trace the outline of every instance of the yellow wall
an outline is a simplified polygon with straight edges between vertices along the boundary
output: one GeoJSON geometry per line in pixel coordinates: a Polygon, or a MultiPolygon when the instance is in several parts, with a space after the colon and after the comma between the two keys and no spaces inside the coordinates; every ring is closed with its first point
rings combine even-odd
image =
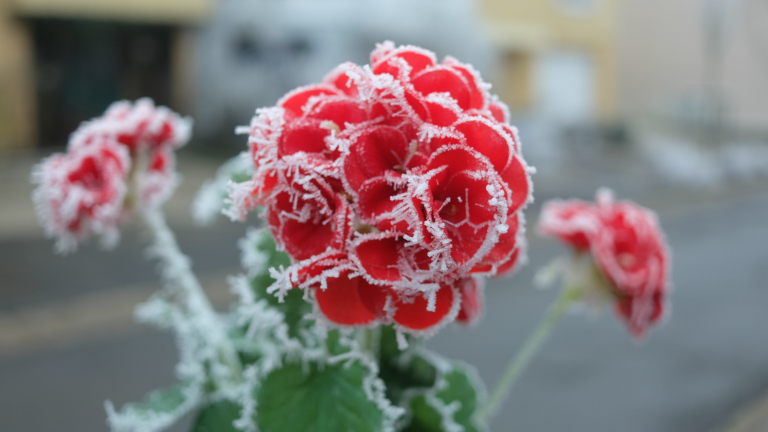
{"type": "Polygon", "coordinates": [[[0,149],[33,145],[35,140],[34,133],[34,120],[35,116],[33,70],[31,39],[29,32],[21,22],[13,18],[6,2],[0,2],[0,149]]]}
{"type": "Polygon", "coordinates": [[[616,110],[616,44],[615,39],[618,15],[617,0],[593,0],[591,8],[585,11],[569,11],[560,6],[557,0],[481,0],[480,5],[495,43],[504,53],[501,63],[502,70],[500,83],[502,98],[508,99],[512,108],[523,109],[530,108],[533,101],[531,86],[535,56],[548,49],[555,48],[579,49],[588,53],[594,62],[596,90],[595,99],[599,116],[604,118],[614,115],[616,110]],[[522,67],[527,73],[521,72],[522,67]]]}
{"type": "MultiPolygon", "coordinates": [[[[213,0],[0,0],[0,149],[35,146],[36,142],[36,98],[34,78],[33,46],[29,29],[25,24],[24,18],[62,18],[108,20],[131,22],[177,24],[182,25],[196,23],[206,18],[213,6],[213,0]]],[[[173,97],[176,105],[189,105],[188,94],[192,85],[189,64],[192,60],[193,37],[190,31],[179,30],[173,41],[172,52],[173,97]]]]}
{"type": "Polygon", "coordinates": [[[213,0],[10,0],[15,12],[23,16],[46,17],[90,19],[104,19],[126,21],[180,24],[198,22],[204,19],[208,15],[213,4],[213,0]]]}

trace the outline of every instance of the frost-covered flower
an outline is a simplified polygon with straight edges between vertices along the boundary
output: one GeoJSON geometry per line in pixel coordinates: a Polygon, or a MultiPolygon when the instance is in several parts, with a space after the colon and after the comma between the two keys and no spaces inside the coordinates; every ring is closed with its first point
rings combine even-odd
{"type": "Polygon", "coordinates": [[[122,101],[113,103],[102,116],[83,123],[72,135],[68,146],[70,150],[91,145],[105,139],[113,140],[126,148],[129,152],[135,166],[140,168],[133,174],[136,185],[135,197],[137,204],[144,208],[153,208],[159,206],[169,198],[178,182],[175,170],[175,158],[173,150],[185,144],[190,139],[192,122],[190,118],[183,118],[167,108],[155,106],[150,98],[143,98],[134,102],[122,101]]]}
{"type": "Polygon", "coordinates": [[[114,245],[118,238],[117,226],[122,215],[123,205],[127,190],[125,178],[130,168],[130,158],[127,150],[109,139],[102,139],[97,143],[62,154],[54,154],[43,161],[33,172],[33,181],[39,185],[33,196],[41,220],[48,235],[58,239],[57,248],[61,251],[70,251],[76,247],[77,242],[91,233],[101,237],[102,243],[106,246],[114,245]]]}
{"type": "Polygon", "coordinates": [[[654,213],[630,201],[615,201],[610,190],[602,189],[597,192],[596,204],[577,200],[548,202],[543,206],[539,228],[540,233],[557,238],[581,252],[589,252],[615,302],[615,312],[627,325],[631,333],[637,337],[642,337],[650,326],[659,322],[663,317],[667,308],[667,299],[671,286],[670,279],[670,257],[664,237],[654,213]]]}
{"type": "Polygon", "coordinates": [[[187,142],[191,129],[191,120],[183,118],[164,107],[156,107],[150,99],[144,98],[133,103],[126,101],[113,103],[103,115],[84,123],[71,135],[66,154],[54,154],[35,167],[32,179],[38,186],[33,195],[41,222],[49,235],[58,238],[57,248],[62,251],[72,251],[79,241],[92,234],[100,237],[105,246],[114,246],[119,236],[118,225],[132,208],[150,209],[158,207],[170,196],[177,183],[173,150],[187,142]]]}
{"type": "Polygon", "coordinates": [[[279,245],[292,257],[294,265],[282,272],[275,289],[280,296],[293,286],[312,290],[323,315],[334,324],[349,325],[395,322],[402,331],[423,332],[454,319],[461,311],[464,322],[476,319],[480,312],[480,282],[472,276],[505,274],[515,268],[524,252],[522,208],[531,200],[530,170],[521,155],[516,129],[510,125],[506,107],[487,91],[489,87],[474,69],[449,57],[438,64],[433,53],[413,46],[396,47],[387,41],[372,51],[370,65],[341,64],[320,83],[299,88],[285,95],[275,107],[259,109],[248,128],[249,152],[256,168],[251,180],[231,186],[229,215],[240,220],[256,206],[265,206],[267,221],[279,245]]]}

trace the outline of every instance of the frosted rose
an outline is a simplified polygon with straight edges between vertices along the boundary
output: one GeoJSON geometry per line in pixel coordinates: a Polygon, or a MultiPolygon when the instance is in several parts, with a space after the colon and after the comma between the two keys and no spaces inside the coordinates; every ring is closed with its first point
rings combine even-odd
{"type": "Polygon", "coordinates": [[[589,251],[597,267],[601,272],[615,299],[615,309],[617,314],[627,325],[631,333],[637,337],[642,337],[648,328],[663,318],[671,285],[669,278],[670,259],[667,245],[654,213],[630,201],[614,201],[612,191],[601,189],[594,204],[576,200],[548,202],[543,206],[539,230],[544,234],[556,237],[580,251],[589,251]]]}
{"type": "Polygon", "coordinates": [[[157,207],[169,198],[178,182],[175,170],[175,158],[173,150],[185,144],[190,139],[192,122],[190,118],[183,118],[165,107],[156,107],[150,98],[143,98],[134,102],[122,101],[113,103],[102,116],[83,123],[72,135],[68,146],[70,150],[88,146],[106,139],[114,141],[127,149],[135,165],[142,168],[134,173],[137,186],[136,196],[137,204],[145,208],[157,207]]]}
{"type": "Polygon", "coordinates": [[[117,229],[123,210],[123,203],[127,190],[125,178],[130,168],[130,158],[126,149],[110,140],[102,140],[97,143],[77,149],[65,154],[54,154],[35,167],[32,180],[39,185],[33,195],[39,217],[48,235],[57,238],[57,248],[61,251],[69,251],[75,248],[77,242],[91,234],[99,236],[105,246],[113,246],[120,235],[117,229]]]}
{"type": "Polygon", "coordinates": [[[125,101],[113,103],[102,116],[84,123],[71,135],[66,154],[54,154],[36,167],[33,173],[33,181],[39,185],[33,195],[41,221],[49,235],[58,238],[57,247],[64,252],[75,249],[77,242],[92,234],[98,236],[106,246],[114,245],[119,237],[118,225],[133,208],[149,209],[158,207],[170,196],[177,183],[173,150],[187,142],[191,128],[191,120],[183,118],[164,107],[155,107],[151,100],[144,98],[133,103],[125,101]]]}
{"type": "Polygon", "coordinates": [[[499,275],[513,270],[524,252],[522,207],[531,199],[528,169],[522,157],[515,128],[509,125],[505,107],[487,92],[488,86],[471,67],[449,57],[439,64],[431,52],[411,46],[396,47],[387,41],[373,50],[370,66],[362,67],[349,63],[341,64],[320,83],[302,87],[285,95],[275,107],[260,109],[247,129],[255,173],[252,180],[232,186],[230,215],[241,220],[255,206],[266,206],[266,218],[278,244],[288,252],[294,262],[275,289],[279,295],[293,287],[313,290],[320,311],[330,321],[344,326],[395,322],[401,330],[416,332],[429,331],[461,314],[463,321],[473,321],[480,315],[480,288],[467,289],[469,275],[499,275]]]}

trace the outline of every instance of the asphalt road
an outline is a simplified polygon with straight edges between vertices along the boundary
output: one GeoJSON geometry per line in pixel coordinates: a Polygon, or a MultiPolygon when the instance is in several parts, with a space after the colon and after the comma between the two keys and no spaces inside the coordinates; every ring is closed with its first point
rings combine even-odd
{"type": "MultiPolygon", "coordinates": [[[[768,391],[768,192],[763,188],[737,186],[713,195],[662,191],[646,194],[642,202],[657,208],[674,253],[673,316],[663,327],[653,330],[644,344],[635,343],[608,310],[597,319],[573,314],[565,318],[517,386],[493,425],[493,431],[535,431],[708,432],[724,426],[736,410],[768,391]]],[[[175,351],[171,336],[129,322],[131,304],[153,290],[154,267],[141,256],[141,237],[130,230],[121,247],[107,255],[89,247],[70,257],[53,256],[50,242],[32,236],[0,240],[0,422],[0,430],[10,432],[63,431],[84,432],[106,430],[103,400],[110,399],[117,404],[137,400],[147,391],[173,382],[175,351]]],[[[536,323],[557,292],[536,290],[530,284],[534,270],[565,251],[555,242],[531,236],[530,264],[511,279],[491,281],[487,290],[487,307],[484,320],[476,328],[449,327],[428,342],[431,347],[447,356],[465,359],[478,367],[485,382],[493,383],[510,357],[536,323]]],[[[223,223],[211,231],[179,230],[182,245],[205,280],[219,280],[238,263],[234,242],[243,228],[223,223]]],[[[536,220],[534,206],[528,220],[536,220]]],[[[184,431],[185,423],[172,430],[184,431]]]]}

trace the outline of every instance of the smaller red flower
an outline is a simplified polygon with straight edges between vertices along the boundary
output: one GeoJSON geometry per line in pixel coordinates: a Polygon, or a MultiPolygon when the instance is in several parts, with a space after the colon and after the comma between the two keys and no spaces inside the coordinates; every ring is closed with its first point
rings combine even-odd
{"type": "Polygon", "coordinates": [[[552,201],[543,206],[539,232],[557,238],[580,252],[588,251],[608,286],[615,300],[615,311],[635,337],[641,338],[650,326],[656,324],[665,316],[667,297],[671,288],[669,278],[670,259],[667,245],[654,213],[630,201],[614,201],[612,192],[602,188],[597,194],[596,205],[576,200],[566,201],[552,201]]]}
{"type": "Polygon", "coordinates": [[[125,178],[130,168],[131,161],[126,149],[110,140],[103,140],[98,143],[77,149],[65,154],[54,154],[35,167],[32,178],[39,185],[33,195],[39,217],[48,235],[57,238],[57,250],[64,252],[72,251],[76,246],[78,241],[92,234],[99,236],[105,246],[115,245],[119,236],[118,226],[123,212],[123,203],[127,190],[125,178]]]}
{"type": "Polygon", "coordinates": [[[119,236],[118,226],[125,215],[135,208],[146,209],[157,208],[170,196],[178,182],[175,167],[174,149],[186,143],[191,131],[191,120],[184,118],[164,107],[156,107],[150,99],[144,98],[133,103],[126,101],[113,103],[102,116],[84,123],[71,135],[67,153],[53,155],[37,166],[32,179],[39,185],[33,195],[41,221],[49,235],[59,238],[57,248],[63,251],[73,250],[78,242],[91,234],[99,236],[105,245],[112,246],[119,236]]]}

